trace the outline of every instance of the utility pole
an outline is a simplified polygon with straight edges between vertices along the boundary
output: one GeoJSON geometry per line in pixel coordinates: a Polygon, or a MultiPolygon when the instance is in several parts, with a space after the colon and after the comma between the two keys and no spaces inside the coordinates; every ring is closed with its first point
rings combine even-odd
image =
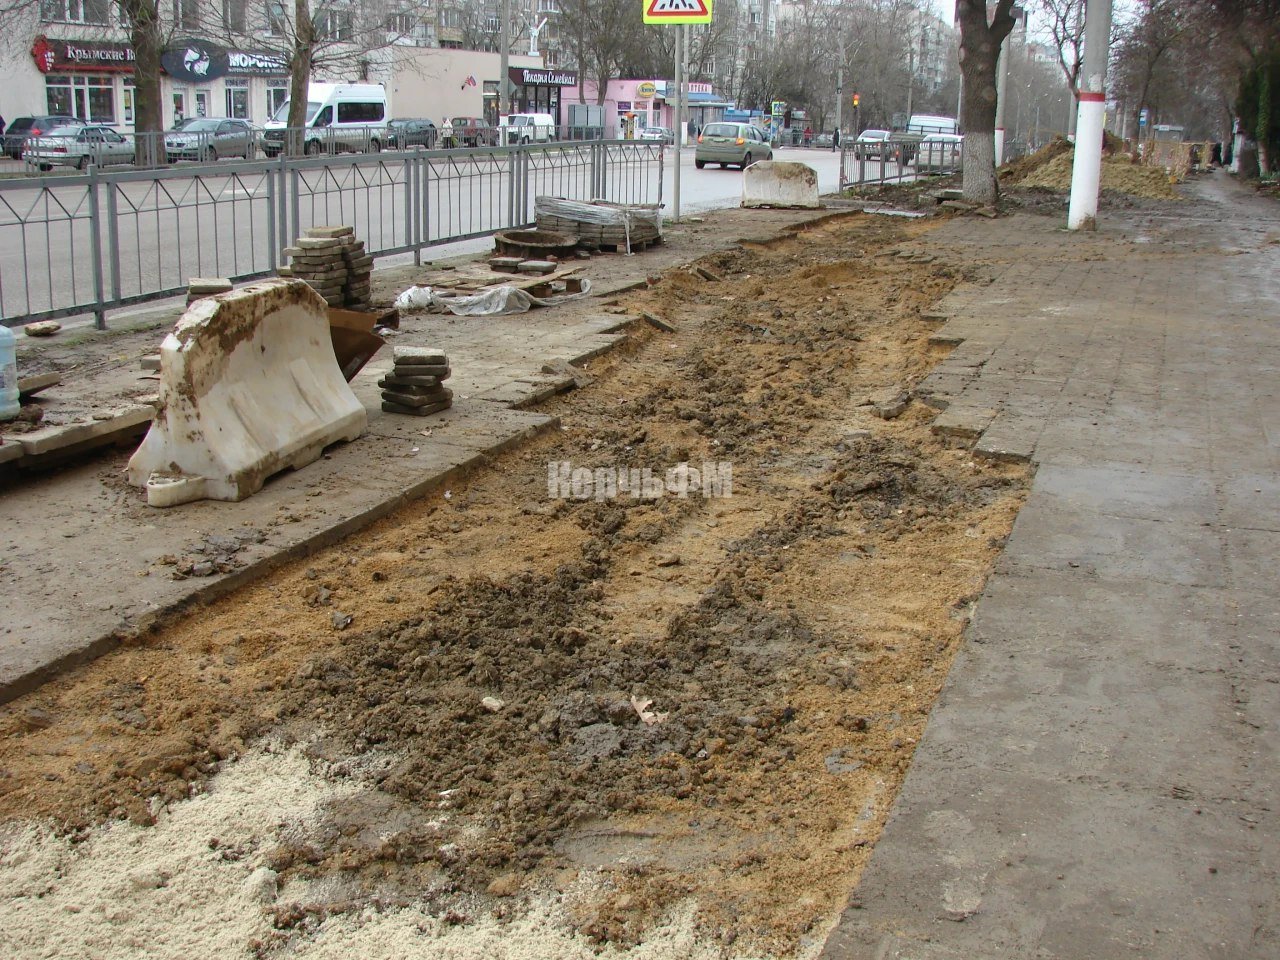
{"type": "Polygon", "coordinates": [[[844,32],[842,28],[839,39],[839,57],[837,67],[836,93],[837,99],[835,115],[835,131],[842,131],[842,125],[844,94],[844,68],[846,52],[845,47],[844,32]]]}
{"type": "MultiPolygon", "coordinates": [[[[510,12],[510,0],[502,0],[501,7],[500,40],[500,68],[498,109],[499,115],[499,125],[510,112],[509,87],[510,12]]],[[[506,131],[501,131],[502,135],[506,135],[506,131]]]]}
{"type": "Polygon", "coordinates": [[[682,146],[685,134],[682,107],[684,44],[685,32],[687,28],[683,23],[677,26],[674,71],[675,100],[674,139],[673,206],[673,218],[676,223],[680,221],[682,146]]]}
{"type": "Polygon", "coordinates": [[[1113,0],[1088,0],[1085,24],[1085,43],[1081,76],[1072,181],[1069,204],[1068,229],[1095,229],[1098,205],[1105,112],[1105,89],[1113,0]]]}
{"type": "Polygon", "coordinates": [[[1016,4],[1012,9],[1012,14],[1015,20],[1015,31],[1011,31],[1002,43],[997,64],[997,101],[995,125],[995,163],[998,168],[1004,161],[1005,131],[1005,115],[1006,97],[1009,69],[1009,52],[1012,47],[1014,34],[1016,30],[1016,21],[1025,18],[1025,10],[1016,4]]]}
{"type": "Polygon", "coordinates": [[[915,73],[915,55],[914,46],[909,46],[908,71],[908,93],[906,107],[906,112],[909,124],[913,106],[914,77],[915,73]]]}
{"type": "Polygon", "coordinates": [[[1011,33],[1002,44],[997,63],[997,99],[994,138],[995,165],[998,169],[1003,163],[1005,140],[1005,122],[1004,118],[1006,102],[1008,71],[1008,48],[1011,42],[1011,33]]]}

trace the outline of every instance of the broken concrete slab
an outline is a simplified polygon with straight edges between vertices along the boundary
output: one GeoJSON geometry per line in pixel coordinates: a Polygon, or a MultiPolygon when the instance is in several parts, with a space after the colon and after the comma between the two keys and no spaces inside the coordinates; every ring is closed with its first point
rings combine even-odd
{"type": "Polygon", "coordinates": [[[103,446],[141,433],[152,420],[156,409],[149,404],[131,404],[95,412],[92,420],[64,425],[44,427],[12,437],[12,441],[22,446],[26,458],[38,458],[61,453],[79,452],[97,446],[103,446]]]}
{"type": "Polygon", "coordinates": [[[757,208],[761,207],[815,209],[820,207],[817,172],[811,167],[802,163],[787,161],[763,161],[747,167],[743,173],[743,189],[741,206],[748,208],[757,208]]]}
{"type": "Polygon", "coordinates": [[[37,394],[44,390],[61,382],[62,377],[60,373],[54,372],[40,374],[19,378],[18,385],[20,400],[37,394]]]}

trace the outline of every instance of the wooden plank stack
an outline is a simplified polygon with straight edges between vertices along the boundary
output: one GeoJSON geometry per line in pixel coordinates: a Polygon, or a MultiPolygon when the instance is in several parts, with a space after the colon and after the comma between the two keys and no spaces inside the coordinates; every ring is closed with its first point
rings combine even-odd
{"type": "Polygon", "coordinates": [[[290,266],[279,271],[281,275],[304,280],[332,306],[344,306],[358,309],[370,307],[373,257],[365,252],[364,242],[355,237],[353,228],[349,226],[322,226],[305,229],[303,237],[282,252],[292,260],[290,266]]]}
{"type": "Polygon", "coordinates": [[[426,416],[450,408],[452,401],[452,391],[442,385],[452,372],[447,357],[441,350],[420,347],[398,346],[393,349],[394,364],[393,371],[379,380],[378,384],[381,389],[382,409],[387,412],[416,416],[426,416]]]}

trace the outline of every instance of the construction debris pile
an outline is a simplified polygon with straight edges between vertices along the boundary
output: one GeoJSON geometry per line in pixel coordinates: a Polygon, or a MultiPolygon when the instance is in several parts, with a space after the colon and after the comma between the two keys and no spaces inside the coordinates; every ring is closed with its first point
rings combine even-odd
{"type": "Polygon", "coordinates": [[[450,408],[453,392],[442,384],[451,375],[451,369],[446,354],[438,349],[404,346],[396,346],[393,351],[394,361],[393,371],[383,376],[378,383],[381,389],[382,409],[387,412],[418,416],[426,416],[450,408]]]}
{"type": "Polygon", "coordinates": [[[291,260],[291,266],[279,268],[279,275],[304,280],[331,305],[365,309],[370,306],[373,257],[365,252],[364,241],[356,239],[352,226],[319,226],[306,229],[293,245],[282,250],[291,260]]]}
{"type": "Polygon", "coordinates": [[[603,201],[587,203],[542,196],[534,199],[537,230],[562,234],[575,238],[577,246],[589,251],[598,250],[631,252],[646,249],[649,245],[662,242],[661,226],[663,217],[657,204],[620,204],[603,201]]]}

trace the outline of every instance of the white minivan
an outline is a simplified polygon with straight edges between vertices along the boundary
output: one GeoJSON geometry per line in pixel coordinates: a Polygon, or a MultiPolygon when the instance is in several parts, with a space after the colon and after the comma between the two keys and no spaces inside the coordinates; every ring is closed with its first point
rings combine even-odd
{"type": "MultiPolygon", "coordinates": [[[[344,152],[379,152],[387,138],[387,105],[385,88],[378,84],[338,84],[313,82],[309,86],[305,122],[304,150],[309,155],[344,152]]],[[[284,148],[290,101],[286,100],[264,125],[263,151],[269,157],[278,155],[284,148]]]]}
{"type": "Polygon", "coordinates": [[[556,139],[556,128],[554,119],[550,113],[520,113],[507,116],[501,123],[502,134],[501,143],[506,145],[535,142],[547,142],[556,139]]]}

